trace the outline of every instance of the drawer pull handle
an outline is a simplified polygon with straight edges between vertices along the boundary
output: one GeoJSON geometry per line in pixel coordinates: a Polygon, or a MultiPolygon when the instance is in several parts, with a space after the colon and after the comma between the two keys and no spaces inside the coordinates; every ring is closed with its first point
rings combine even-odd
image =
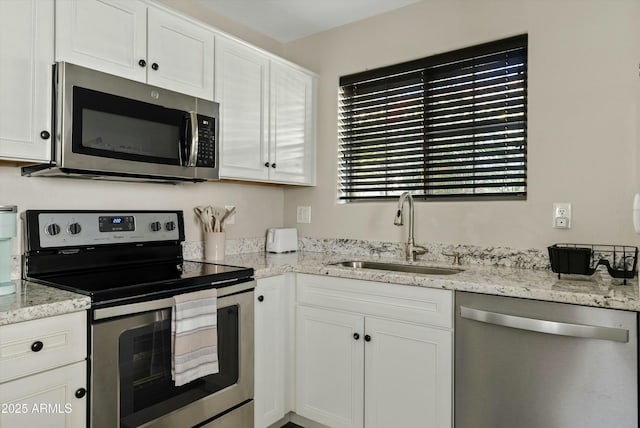
{"type": "Polygon", "coordinates": [[[358,333],[354,333],[353,336],[353,337],[355,340],[359,340],[360,336],[358,333]]]}
{"type": "Polygon", "coordinates": [[[79,399],[83,398],[86,394],[86,392],[87,392],[85,388],[80,388],[75,391],[75,397],[79,399]]]}
{"type": "Polygon", "coordinates": [[[34,352],[38,352],[42,350],[44,346],[44,345],[42,341],[35,341],[31,346],[31,350],[34,352]]]}

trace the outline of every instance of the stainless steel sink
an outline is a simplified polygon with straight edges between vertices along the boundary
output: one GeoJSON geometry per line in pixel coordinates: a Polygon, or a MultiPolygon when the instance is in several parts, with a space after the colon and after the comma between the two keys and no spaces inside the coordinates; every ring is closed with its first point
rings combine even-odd
{"type": "Polygon", "coordinates": [[[333,263],[333,265],[359,269],[371,269],[393,271],[412,273],[427,275],[448,275],[460,273],[464,269],[451,268],[447,268],[427,266],[411,265],[396,263],[368,262],[370,261],[342,261],[344,262],[333,263]]]}

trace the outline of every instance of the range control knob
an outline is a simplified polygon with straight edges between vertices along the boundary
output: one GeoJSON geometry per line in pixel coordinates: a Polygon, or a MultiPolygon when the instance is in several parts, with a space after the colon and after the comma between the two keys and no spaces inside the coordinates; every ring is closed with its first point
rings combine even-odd
{"type": "Polygon", "coordinates": [[[50,223],[52,224],[47,225],[45,229],[46,233],[51,236],[54,236],[59,234],[61,230],[60,226],[59,225],[55,223],[50,223]]]}
{"type": "Polygon", "coordinates": [[[75,222],[76,223],[71,223],[68,227],[68,232],[73,235],[76,235],[80,233],[82,229],[81,225],[79,223],[75,222]]]}
{"type": "Polygon", "coordinates": [[[150,230],[154,232],[157,232],[161,230],[162,228],[162,226],[160,222],[159,221],[155,221],[150,224],[150,230]]]}
{"type": "Polygon", "coordinates": [[[174,221],[170,221],[165,224],[165,228],[167,231],[171,231],[175,230],[176,226],[176,225],[174,221]]]}

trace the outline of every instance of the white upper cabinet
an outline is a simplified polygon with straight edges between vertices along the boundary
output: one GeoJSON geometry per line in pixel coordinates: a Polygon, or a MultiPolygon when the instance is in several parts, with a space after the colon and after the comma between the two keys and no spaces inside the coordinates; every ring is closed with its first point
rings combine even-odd
{"type": "Polygon", "coordinates": [[[0,158],[19,161],[49,161],[51,154],[51,109],[52,67],[54,52],[54,0],[12,0],[0,2],[0,158]]]}
{"type": "Polygon", "coordinates": [[[56,60],[70,62],[90,68],[206,99],[213,99],[213,53],[215,32],[180,16],[135,0],[63,0],[56,2],[56,60]]]}
{"type": "Polygon", "coordinates": [[[140,60],[146,63],[147,37],[147,7],[144,3],[128,0],[58,0],[56,4],[56,60],[69,62],[142,82],[146,81],[146,67],[140,65],[140,60]]]}
{"type": "Polygon", "coordinates": [[[264,165],[269,162],[269,122],[268,118],[269,100],[269,57],[257,50],[228,38],[218,37],[216,41],[215,54],[215,98],[220,104],[220,116],[221,122],[220,137],[222,142],[220,172],[221,177],[267,181],[269,177],[270,168],[264,165]]]}
{"type": "Polygon", "coordinates": [[[315,185],[315,76],[296,67],[276,60],[259,50],[228,38],[218,37],[216,41],[215,79],[216,85],[215,97],[221,107],[221,178],[305,185],[315,185]]]}
{"type": "Polygon", "coordinates": [[[147,73],[148,83],[206,99],[213,100],[214,58],[214,33],[174,14],[150,7],[148,11],[148,56],[147,73]]]}
{"type": "Polygon", "coordinates": [[[315,184],[315,161],[314,78],[310,75],[288,65],[272,61],[271,68],[270,153],[269,158],[271,165],[271,180],[278,182],[306,184],[315,184]]]}

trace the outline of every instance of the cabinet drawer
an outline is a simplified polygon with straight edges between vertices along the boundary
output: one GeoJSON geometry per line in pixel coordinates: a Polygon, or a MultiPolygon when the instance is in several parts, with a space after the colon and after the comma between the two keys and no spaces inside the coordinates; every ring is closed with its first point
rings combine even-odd
{"type": "Polygon", "coordinates": [[[85,359],[87,347],[86,342],[86,311],[68,314],[7,325],[0,328],[0,382],[6,381],[85,359]]]}
{"type": "Polygon", "coordinates": [[[296,291],[298,303],[348,311],[398,320],[449,328],[453,327],[453,293],[448,290],[434,289],[369,281],[303,274],[298,274],[296,291]]]}

